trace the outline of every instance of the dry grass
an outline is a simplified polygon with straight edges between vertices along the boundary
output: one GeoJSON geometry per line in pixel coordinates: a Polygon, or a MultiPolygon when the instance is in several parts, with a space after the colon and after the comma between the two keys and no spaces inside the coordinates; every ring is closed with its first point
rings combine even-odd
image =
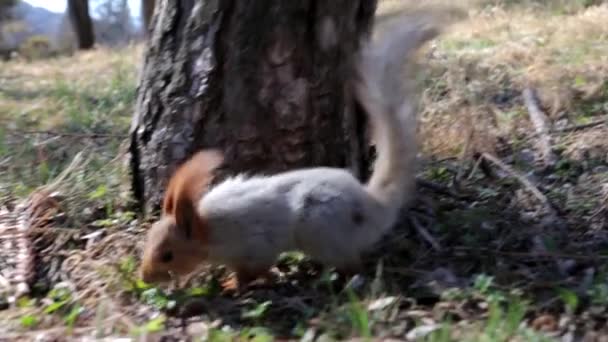
{"type": "MultiPolygon", "coordinates": [[[[218,283],[225,274],[219,269],[193,280],[189,289],[169,291],[146,286],[133,273],[147,222],[137,222],[125,208],[125,173],[117,156],[131,117],[140,47],[117,51],[103,50],[40,62],[11,62],[0,67],[0,106],[1,120],[0,166],[2,205],[8,206],[42,185],[52,183],[82,149],[86,158],[73,164],[68,177],[56,183],[61,207],[36,230],[34,248],[41,256],[36,273],[41,282],[30,300],[23,299],[9,310],[0,310],[0,335],[31,340],[35,335],[62,336],[70,332],[80,336],[208,336],[210,340],[226,340],[235,336],[253,336],[264,342],[273,336],[308,337],[319,334],[339,339],[370,336],[422,337],[429,341],[542,341],[565,336],[594,338],[608,335],[606,326],[608,235],[608,169],[605,121],[608,107],[608,28],[608,4],[586,7],[584,1],[462,1],[450,2],[466,10],[467,16],[429,47],[423,76],[421,141],[424,147],[426,165],[421,175],[435,186],[422,188],[407,225],[399,226],[378,252],[368,257],[368,272],[348,283],[320,270],[297,254],[286,255],[275,270],[276,282],[271,286],[258,286],[240,297],[218,293],[218,283]],[[534,161],[534,134],[520,93],[529,86],[540,92],[540,103],[553,125],[552,139],[559,161],[552,169],[541,169],[534,161]],[[490,153],[509,166],[494,163],[482,153],[490,153]],[[195,313],[196,319],[182,319],[195,313]],[[599,121],[597,125],[577,126],[599,121]]],[[[382,0],[379,15],[407,7],[418,7],[415,1],[382,0]]]]}
{"type": "Polygon", "coordinates": [[[605,114],[601,104],[605,102],[608,95],[606,81],[608,44],[606,40],[608,29],[602,22],[608,13],[608,5],[587,8],[571,15],[561,15],[545,10],[526,7],[505,9],[493,7],[471,11],[469,20],[464,20],[450,29],[433,50],[431,77],[424,98],[426,117],[430,124],[423,128],[424,142],[428,151],[436,155],[452,155],[461,148],[474,130],[473,144],[480,150],[494,147],[498,138],[528,132],[528,120],[520,95],[525,86],[531,85],[539,90],[543,104],[551,117],[562,125],[581,123],[590,117],[605,114]],[[449,137],[441,142],[431,137],[445,136],[449,137]]]}
{"type": "MultiPolygon", "coordinates": [[[[27,120],[27,127],[36,127],[41,130],[63,128],[73,123],[74,116],[82,116],[82,120],[96,120],[88,117],[97,113],[71,113],[66,114],[66,105],[74,104],[80,107],[67,109],[80,112],[98,109],[124,113],[132,109],[123,107],[129,105],[133,94],[133,82],[136,72],[135,65],[140,60],[141,46],[131,49],[116,51],[104,49],[78,54],[72,57],[62,57],[51,60],[42,60],[28,63],[16,61],[5,63],[0,74],[1,79],[2,101],[0,105],[1,121],[9,126],[18,126],[20,119],[27,120]],[[113,100],[120,103],[108,103],[105,108],[83,108],[85,100],[94,101],[113,100]],[[116,98],[110,99],[103,98],[123,96],[122,100],[116,98]]],[[[112,120],[122,120],[115,125],[125,126],[129,116],[108,114],[107,119],[112,120]]],[[[106,125],[114,125],[112,121],[106,125]]],[[[89,127],[76,127],[84,129],[89,127]]]]}
{"type": "Polygon", "coordinates": [[[97,185],[118,182],[110,178],[121,175],[114,171],[116,163],[104,170],[100,167],[116,158],[121,142],[126,138],[133,106],[137,70],[135,66],[139,59],[141,47],[117,51],[103,49],[74,56],[33,62],[14,61],[3,64],[0,73],[0,132],[0,171],[2,178],[0,185],[0,198],[25,195],[37,187],[48,182],[61,172],[78,152],[87,150],[87,157],[95,167],[84,170],[83,183],[92,178],[97,185]],[[107,183],[100,181],[98,177],[87,173],[105,174],[107,183]]]}

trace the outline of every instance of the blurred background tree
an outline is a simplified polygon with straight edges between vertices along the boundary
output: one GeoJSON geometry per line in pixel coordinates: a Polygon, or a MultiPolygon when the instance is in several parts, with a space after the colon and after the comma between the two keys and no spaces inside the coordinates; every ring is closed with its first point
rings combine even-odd
{"type": "Polygon", "coordinates": [[[79,49],[84,50],[90,49],[94,46],[95,40],[93,25],[89,11],[89,4],[88,0],[68,0],[67,11],[73,27],[73,29],[77,39],[77,45],[79,49]]]}

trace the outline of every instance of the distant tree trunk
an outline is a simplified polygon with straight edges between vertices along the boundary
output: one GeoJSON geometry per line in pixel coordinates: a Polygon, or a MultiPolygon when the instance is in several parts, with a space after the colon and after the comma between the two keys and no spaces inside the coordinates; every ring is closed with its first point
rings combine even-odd
{"type": "Polygon", "coordinates": [[[143,26],[145,37],[148,38],[150,34],[151,27],[150,27],[156,1],[154,0],[142,0],[141,3],[141,15],[143,22],[143,26]]]}
{"type": "MultiPolygon", "coordinates": [[[[12,15],[12,7],[16,6],[17,0],[0,0],[0,23],[5,20],[10,18],[12,15]]],[[[1,35],[1,31],[0,34],[1,35]]]]}
{"type": "Polygon", "coordinates": [[[361,177],[366,161],[366,147],[361,111],[352,101],[347,83],[351,76],[351,61],[362,37],[368,36],[376,6],[376,0],[225,0],[219,1],[176,0],[158,2],[156,21],[146,52],[144,69],[139,83],[137,106],[131,129],[130,161],[134,194],[145,212],[158,209],[166,182],[176,165],[201,148],[220,147],[226,155],[229,173],[242,171],[272,173],[302,167],[318,165],[348,167],[361,177]]]}
{"type": "Polygon", "coordinates": [[[94,44],[94,34],[92,21],[89,12],[89,7],[88,0],[68,0],[68,11],[74,32],[77,38],[78,46],[79,49],[84,50],[92,48],[94,44]]]}

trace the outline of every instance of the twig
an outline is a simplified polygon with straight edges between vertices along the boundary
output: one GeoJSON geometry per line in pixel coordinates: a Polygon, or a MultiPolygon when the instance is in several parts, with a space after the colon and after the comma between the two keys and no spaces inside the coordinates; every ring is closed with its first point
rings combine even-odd
{"type": "Polygon", "coordinates": [[[538,101],[536,95],[535,90],[531,88],[526,88],[523,92],[523,99],[536,132],[538,136],[538,142],[541,158],[545,166],[551,166],[556,163],[557,159],[552,150],[551,143],[550,131],[548,127],[549,123],[547,117],[543,112],[538,104],[538,101]]]}
{"type": "MultiPolygon", "coordinates": [[[[493,169],[487,164],[488,160],[484,157],[482,153],[478,152],[474,154],[474,158],[479,161],[478,162],[478,167],[486,177],[492,179],[496,179],[497,177],[493,171],[493,169]]],[[[475,174],[472,172],[469,177],[470,179],[475,174]]]]}
{"type": "Polygon", "coordinates": [[[455,178],[456,182],[454,183],[458,184],[462,181],[463,173],[464,175],[465,164],[470,151],[471,143],[473,141],[474,135],[474,129],[470,129],[466,139],[464,147],[460,156],[460,160],[457,174],[455,178]]]}
{"type": "Polygon", "coordinates": [[[584,261],[593,260],[608,260],[608,256],[600,255],[581,255],[561,253],[549,252],[536,252],[532,253],[528,252],[502,251],[497,250],[489,248],[477,247],[473,247],[455,246],[452,250],[459,252],[467,252],[486,253],[505,256],[524,258],[560,258],[565,259],[586,260],[584,261]]]}
{"type": "Polygon", "coordinates": [[[504,171],[510,174],[526,187],[531,193],[545,205],[553,210],[553,207],[546,196],[524,176],[520,174],[494,156],[487,153],[482,153],[483,158],[491,162],[497,166],[504,171]]]}
{"type": "Polygon", "coordinates": [[[570,126],[559,129],[554,130],[555,132],[564,133],[577,131],[595,127],[598,126],[608,123],[608,117],[607,119],[597,120],[596,121],[584,124],[570,126]]]}
{"type": "Polygon", "coordinates": [[[440,252],[442,249],[440,245],[436,240],[422,225],[415,216],[411,216],[410,219],[413,225],[416,230],[422,237],[425,240],[432,246],[435,251],[440,252]]]}
{"type": "MultiPolygon", "coordinates": [[[[608,118],[600,119],[589,123],[569,126],[561,128],[555,128],[550,131],[551,134],[563,134],[587,129],[603,125],[608,124],[608,118]]],[[[526,142],[539,137],[540,135],[537,133],[533,133],[526,137],[525,140],[526,142]]]]}
{"type": "Polygon", "coordinates": [[[4,159],[5,160],[0,161],[0,167],[2,167],[10,163],[12,159],[12,157],[10,156],[4,159]]]}
{"type": "Polygon", "coordinates": [[[449,188],[441,185],[421,178],[416,178],[416,182],[418,186],[426,188],[437,193],[438,193],[449,196],[459,199],[464,199],[468,198],[468,196],[460,194],[459,194],[455,192],[449,188]]]}
{"type": "Polygon", "coordinates": [[[84,167],[90,160],[88,159],[84,159],[83,155],[88,151],[84,150],[77,153],[67,167],[50,183],[42,187],[50,192],[57,191],[61,184],[68,176],[73,175],[73,173],[76,169],[84,167]]]}
{"type": "Polygon", "coordinates": [[[474,165],[472,169],[467,178],[467,180],[471,180],[477,171],[484,160],[482,157],[477,157],[474,165]]]}
{"type": "Polygon", "coordinates": [[[128,135],[120,134],[98,133],[77,133],[61,132],[46,130],[18,130],[12,129],[14,130],[8,130],[8,132],[15,134],[31,135],[36,134],[44,134],[48,135],[64,137],[83,138],[113,138],[124,139],[128,138],[128,135]]]}
{"type": "Polygon", "coordinates": [[[385,266],[384,268],[385,272],[393,273],[406,276],[419,276],[427,274],[427,271],[412,269],[414,268],[401,267],[397,267],[385,266]]]}
{"type": "Polygon", "coordinates": [[[587,220],[587,221],[591,221],[593,219],[606,211],[606,204],[608,201],[608,194],[604,194],[606,195],[603,195],[601,200],[599,204],[599,208],[594,211],[587,220]]]}

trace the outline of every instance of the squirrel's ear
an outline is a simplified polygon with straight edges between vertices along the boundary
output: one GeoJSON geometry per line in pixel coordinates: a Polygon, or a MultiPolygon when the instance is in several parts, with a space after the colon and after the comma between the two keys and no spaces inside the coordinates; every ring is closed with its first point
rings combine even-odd
{"type": "Polygon", "coordinates": [[[165,191],[165,193],[162,208],[162,213],[165,215],[170,215],[174,214],[175,204],[175,196],[172,182],[169,182],[169,184],[165,191]]]}
{"type": "Polygon", "coordinates": [[[192,156],[176,170],[168,184],[163,204],[163,213],[166,215],[171,215],[175,217],[177,229],[188,239],[193,238],[203,241],[206,240],[206,228],[204,220],[198,214],[196,210],[196,204],[213,178],[212,172],[223,163],[224,157],[220,150],[214,149],[208,149],[197,152],[192,156]]]}
{"type": "Polygon", "coordinates": [[[208,149],[204,151],[205,154],[211,169],[215,169],[221,165],[224,161],[224,154],[218,149],[208,149]]]}
{"type": "Polygon", "coordinates": [[[170,177],[166,186],[162,207],[162,214],[167,215],[175,215],[177,197],[179,196],[179,192],[184,190],[180,188],[183,187],[183,165],[177,168],[170,177]]]}
{"type": "Polygon", "coordinates": [[[175,212],[174,212],[176,223],[177,229],[183,233],[186,238],[191,239],[196,224],[198,219],[193,203],[186,197],[181,197],[176,200],[175,206],[175,212]]]}
{"type": "Polygon", "coordinates": [[[220,149],[207,149],[196,152],[191,159],[195,163],[203,170],[208,173],[212,172],[220,166],[224,161],[224,156],[220,149]]]}

